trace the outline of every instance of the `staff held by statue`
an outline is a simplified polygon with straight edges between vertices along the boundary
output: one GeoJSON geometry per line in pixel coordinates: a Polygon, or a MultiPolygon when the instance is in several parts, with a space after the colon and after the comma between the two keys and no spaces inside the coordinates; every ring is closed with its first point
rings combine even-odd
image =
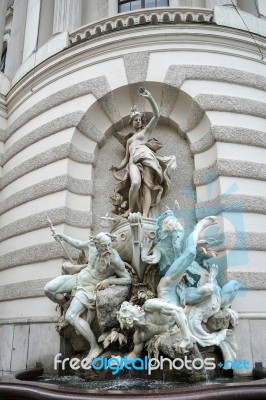
{"type": "Polygon", "coordinates": [[[45,213],[47,220],[50,226],[50,229],[52,233],[52,235],[56,241],[57,241],[64,251],[68,258],[71,262],[73,264],[74,264],[74,260],[73,259],[67,250],[64,246],[61,240],[57,237],[54,226],[53,226],[52,222],[46,213],[45,213]]]}

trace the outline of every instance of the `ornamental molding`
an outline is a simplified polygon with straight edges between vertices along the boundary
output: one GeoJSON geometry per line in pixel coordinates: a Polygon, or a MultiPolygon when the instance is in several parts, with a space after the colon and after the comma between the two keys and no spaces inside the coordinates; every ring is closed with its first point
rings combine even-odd
{"type": "Polygon", "coordinates": [[[212,10],[197,8],[166,8],[157,8],[155,9],[143,9],[128,13],[122,13],[93,23],[82,27],[76,30],[70,34],[70,42],[73,44],[105,34],[124,29],[143,26],[144,25],[174,24],[185,23],[213,23],[213,14],[212,10]]]}

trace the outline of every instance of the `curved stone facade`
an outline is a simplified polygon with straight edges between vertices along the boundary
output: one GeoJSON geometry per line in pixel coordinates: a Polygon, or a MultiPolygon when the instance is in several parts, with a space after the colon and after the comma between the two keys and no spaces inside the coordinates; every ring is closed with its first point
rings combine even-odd
{"type": "MultiPolygon", "coordinates": [[[[144,84],[153,94],[160,107],[160,124],[155,135],[163,141],[163,132],[167,132],[165,145],[169,154],[172,147],[184,146],[185,151],[174,150],[180,159],[173,193],[162,205],[171,207],[176,197],[182,207],[195,208],[194,221],[210,214],[219,215],[219,227],[225,236],[221,260],[221,279],[234,278],[243,283],[242,295],[235,300],[234,307],[242,316],[238,333],[239,357],[266,363],[265,333],[266,324],[265,301],[266,297],[265,242],[266,211],[265,204],[266,187],[265,176],[266,143],[265,102],[266,68],[260,52],[265,53],[266,29],[262,2],[256,2],[261,11],[259,16],[242,1],[237,4],[253,35],[239,26],[238,15],[228,1],[203,1],[199,10],[199,2],[188,1],[190,9],[180,0],[170,2],[170,7],[117,14],[116,1],[101,1],[97,10],[90,9],[95,18],[80,28],[81,16],[72,13],[68,0],[55,1],[53,11],[51,4],[44,10],[38,0],[2,1],[1,6],[8,17],[0,23],[0,43],[7,41],[8,50],[4,72],[0,74],[0,142],[1,180],[0,211],[1,215],[0,272],[0,350],[2,355],[0,370],[7,371],[35,366],[34,362],[42,362],[49,368],[46,342],[36,341],[36,331],[43,337],[48,334],[54,346],[50,350],[50,360],[59,350],[59,337],[51,327],[59,314],[42,292],[41,286],[61,272],[62,250],[52,239],[45,216],[46,212],[59,232],[85,240],[91,231],[99,231],[99,218],[108,211],[107,194],[100,198],[102,176],[108,177],[110,193],[114,182],[108,169],[120,157],[119,149],[113,153],[112,132],[127,130],[128,117],[133,103],[143,110],[144,103],[137,95],[138,87],[144,84]],[[25,36],[24,44],[16,40],[18,33],[27,32],[29,21],[35,21],[37,15],[41,24],[44,12],[51,17],[46,32],[41,25],[25,36]],[[11,350],[19,335],[25,338],[21,349],[11,350]],[[188,164],[181,184],[177,177],[188,164]],[[67,14],[73,16],[62,25],[62,17],[67,14]],[[223,23],[224,13],[229,16],[227,25],[223,23]],[[35,347],[36,358],[32,353],[35,347]]],[[[77,254],[69,247],[72,256],[77,254]]]]}

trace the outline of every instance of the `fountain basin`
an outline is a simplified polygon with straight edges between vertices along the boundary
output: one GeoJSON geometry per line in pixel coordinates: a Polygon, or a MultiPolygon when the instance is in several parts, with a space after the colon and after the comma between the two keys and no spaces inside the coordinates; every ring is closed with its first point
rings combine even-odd
{"type": "Polygon", "coordinates": [[[248,382],[220,384],[213,384],[201,386],[196,385],[192,386],[169,389],[141,390],[130,390],[126,391],[120,390],[90,390],[67,387],[37,381],[43,374],[43,369],[30,369],[32,370],[20,371],[10,376],[3,376],[0,380],[0,398],[3,400],[13,400],[24,399],[22,400],[41,399],[46,400],[50,399],[61,400],[65,399],[78,400],[99,400],[109,398],[125,400],[128,399],[142,398],[176,400],[219,400],[257,400],[266,398],[266,378],[248,382]]]}

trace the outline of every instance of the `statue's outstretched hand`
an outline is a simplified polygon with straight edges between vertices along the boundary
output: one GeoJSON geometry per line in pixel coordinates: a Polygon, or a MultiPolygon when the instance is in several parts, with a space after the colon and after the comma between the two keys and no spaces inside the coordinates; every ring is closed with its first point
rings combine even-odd
{"type": "Polygon", "coordinates": [[[118,167],[112,165],[110,169],[110,171],[114,172],[113,171],[115,172],[118,171],[118,167]]]}
{"type": "Polygon", "coordinates": [[[146,98],[150,98],[151,96],[150,92],[146,89],[144,87],[140,87],[139,90],[139,94],[144,97],[146,98]]]}
{"type": "Polygon", "coordinates": [[[61,241],[63,238],[65,236],[59,233],[54,232],[52,235],[56,241],[61,241]]]}

